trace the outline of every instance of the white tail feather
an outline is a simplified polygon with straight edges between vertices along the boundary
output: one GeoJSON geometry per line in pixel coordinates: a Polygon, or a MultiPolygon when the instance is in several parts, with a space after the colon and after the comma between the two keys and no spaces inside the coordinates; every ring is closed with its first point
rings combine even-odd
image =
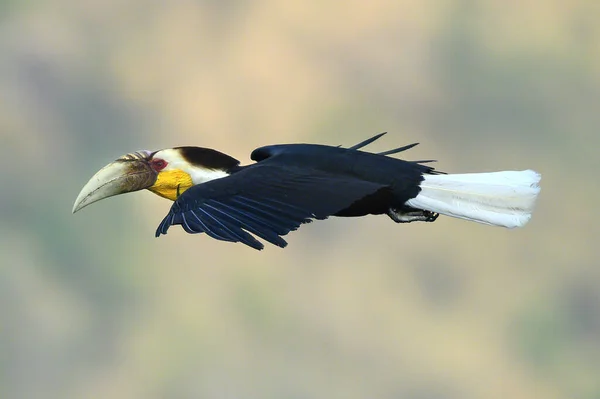
{"type": "Polygon", "coordinates": [[[538,184],[541,178],[540,174],[532,170],[523,171],[508,171],[488,173],[424,175],[424,181],[420,183],[421,191],[415,198],[409,200],[406,204],[414,208],[434,212],[453,217],[460,218],[486,224],[511,228],[523,226],[529,221],[540,189],[538,184]]]}

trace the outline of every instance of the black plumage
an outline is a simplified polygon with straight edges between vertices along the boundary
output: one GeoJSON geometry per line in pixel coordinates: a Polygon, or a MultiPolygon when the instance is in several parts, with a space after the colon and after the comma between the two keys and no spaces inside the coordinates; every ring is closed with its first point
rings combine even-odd
{"type": "MultiPolygon", "coordinates": [[[[277,246],[283,247],[288,244],[280,237],[313,219],[324,219],[330,216],[358,216],[387,213],[391,210],[410,211],[404,202],[417,196],[423,175],[437,173],[432,167],[386,156],[412,148],[415,144],[377,154],[358,150],[384,135],[380,134],[349,148],[309,144],[296,144],[274,145],[258,148],[252,152],[251,157],[257,163],[238,167],[235,158],[224,159],[230,175],[191,187],[175,201],[169,213],[157,228],[156,236],[166,233],[170,225],[181,225],[187,233],[205,233],[216,239],[234,242],[241,242],[256,249],[262,249],[263,245],[253,235],[257,236],[277,246]]],[[[200,163],[202,154],[195,153],[200,163]]]]}
{"type": "Polygon", "coordinates": [[[216,150],[202,147],[183,146],[181,147],[175,147],[180,153],[184,159],[192,165],[196,165],[211,169],[215,169],[228,170],[234,168],[240,164],[240,161],[228,155],[216,150]]]}

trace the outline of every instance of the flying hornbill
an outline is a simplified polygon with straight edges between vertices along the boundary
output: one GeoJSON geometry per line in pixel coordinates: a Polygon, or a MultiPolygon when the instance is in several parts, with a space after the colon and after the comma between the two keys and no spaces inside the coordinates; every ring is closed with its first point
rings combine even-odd
{"type": "Polygon", "coordinates": [[[83,188],[74,204],[73,213],[94,202],[114,195],[146,189],[174,202],[168,214],[159,225],[155,236],[165,235],[171,225],[181,225],[187,233],[204,233],[218,240],[243,243],[260,251],[264,246],[255,236],[283,248],[288,243],[281,237],[313,219],[325,219],[330,216],[363,216],[369,214],[386,214],[397,223],[420,221],[432,222],[441,214],[486,224],[511,228],[523,226],[530,218],[539,189],[540,175],[533,170],[462,174],[444,174],[425,164],[432,161],[406,161],[388,156],[413,148],[414,144],[378,153],[365,152],[360,149],[381,137],[383,133],[348,148],[311,144],[289,144],[265,146],[254,150],[250,156],[255,163],[241,167],[239,161],[216,150],[198,147],[180,147],[155,151],[138,151],[121,157],[97,172],[83,188]]]}

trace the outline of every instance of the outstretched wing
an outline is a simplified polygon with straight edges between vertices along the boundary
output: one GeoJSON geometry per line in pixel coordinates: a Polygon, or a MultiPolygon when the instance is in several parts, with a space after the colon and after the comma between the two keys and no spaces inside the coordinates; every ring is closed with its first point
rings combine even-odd
{"type": "Polygon", "coordinates": [[[156,232],[157,237],[166,233],[170,225],[181,225],[187,233],[205,233],[218,240],[240,242],[259,250],[265,246],[252,235],[257,236],[277,246],[285,247],[288,243],[281,237],[313,219],[324,219],[346,208],[356,201],[387,187],[348,176],[339,176],[313,170],[276,164],[258,163],[247,167],[227,177],[210,181],[190,188],[175,201],[168,215],[163,219],[156,232]]]}

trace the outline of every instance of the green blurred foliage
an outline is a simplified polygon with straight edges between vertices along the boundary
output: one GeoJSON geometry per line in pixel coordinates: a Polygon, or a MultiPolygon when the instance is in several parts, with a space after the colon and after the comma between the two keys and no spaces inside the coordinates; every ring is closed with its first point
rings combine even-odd
{"type": "Polygon", "coordinates": [[[316,398],[595,398],[600,394],[600,276],[597,154],[600,126],[600,6],[594,1],[473,2],[468,0],[347,2],[203,1],[164,2],[55,0],[44,2],[0,1],[0,253],[0,397],[5,398],[316,398]],[[410,159],[439,159],[438,169],[449,172],[534,168],[543,174],[542,193],[532,221],[522,230],[508,231],[441,217],[435,224],[399,226],[382,217],[314,222],[289,235],[286,250],[270,247],[261,252],[174,230],[156,241],[152,234],[170,204],[146,192],[106,200],[72,216],[70,210],[78,191],[96,170],[126,152],[188,144],[217,148],[247,163],[252,148],[275,142],[309,142],[350,145],[383,130],[391,133],[372,147],[373,152],[418,141],[423,144],[405,155],[410,159]]]}

